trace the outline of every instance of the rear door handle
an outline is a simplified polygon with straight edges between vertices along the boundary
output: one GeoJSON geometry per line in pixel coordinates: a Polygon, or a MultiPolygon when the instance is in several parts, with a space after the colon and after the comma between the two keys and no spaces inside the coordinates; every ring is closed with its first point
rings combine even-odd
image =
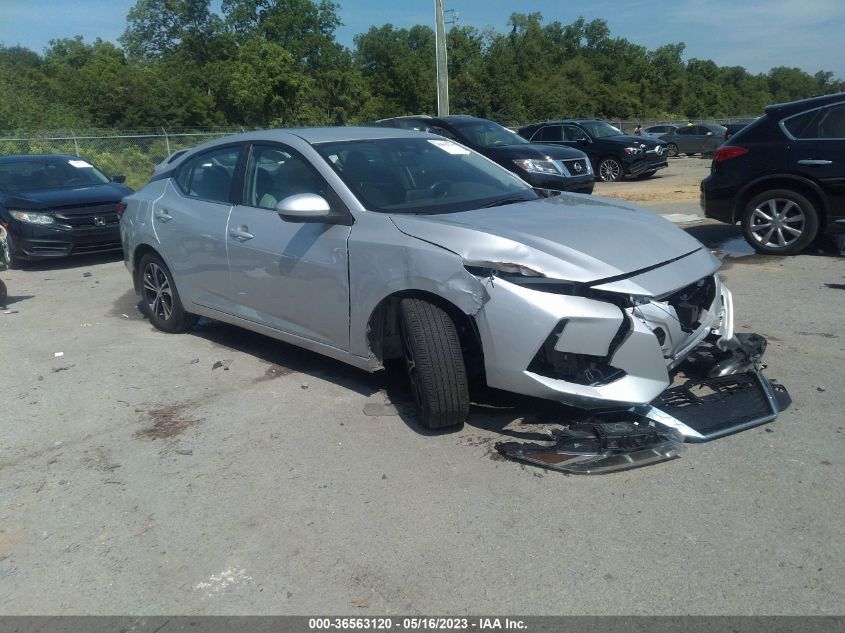
{"type": "Polygon", "coordinates": [[[155,212],[155,218],[162,222],[166,222],[174,218],[171,214],[165,209],[157,209],[155,212]]]}
{"type": "Polygon", "coordinates": [[[248,227],[244,225],[234,229],[230,229],[229,234],[233,238],[243,242],[255,238],[252,234],[248,232],[248,227]]]}
{"type": "Polygon", "coordinates": [[[833,161],[829,160],[819,159],[805,159],[797,161],[799,165],[813,166],[824,166],[832,164],[833,161]]]}

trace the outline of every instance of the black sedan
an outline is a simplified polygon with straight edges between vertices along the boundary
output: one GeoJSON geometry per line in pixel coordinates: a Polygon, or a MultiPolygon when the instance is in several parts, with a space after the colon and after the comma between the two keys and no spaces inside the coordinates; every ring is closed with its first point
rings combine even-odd
{"type": "Polygon", "coordinates": [[[123,184],[126,178],[118,174],[110,178],[90,163],[77,156],[65,155],[20,155],[0,157],[0,222],[8,231],[11,263],[13,267],[24,261],[121,250],[117,207],[123,197],[133,192],[123,184]]]}
{"type": "Polygon", "coordinates": [[[483,118],[461,115],[441,117],[432,117],[421,115],[378,120],[375,125],[428,132],[437,134],[458,142],[476,151],[516,174],[543,195],[553,195],[562,191],[588,194],[592,193],[594,185],[593,171],[585,153],[577,149],[561,147],[557,148],[531,143],[505,127],[483,118]]]}
{"type": "Polygon", "coordinates": [[[642,178],[648,178],[659,170],[668,167],[666,145],[663,141],[641,136],[630,136],[606,122],[599,120],[565,120],[531,124],[519,129],[519,135],[532,142],[562,146],[576,147],[584,151],[592,162],[595,173],[600,180],[607,182],[621,181],[626,176],[642,178]]]}

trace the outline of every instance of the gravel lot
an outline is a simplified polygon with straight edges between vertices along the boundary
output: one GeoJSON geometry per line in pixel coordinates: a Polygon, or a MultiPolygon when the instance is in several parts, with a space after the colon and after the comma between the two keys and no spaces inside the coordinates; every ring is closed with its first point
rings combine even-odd
{"type": "MultiPolygon", "coordinates": [[[[158,333],[139,313],[128,274],[118,258],[90,258],[2,273],[11,294],[8,314],[0,313],[0,381],[5,386],[0,428],[0,611],[4,614],[373,614],[414,612],[446,614],[841,614],[845,605],[844,460],[845,269],[838,242],[825,242],[806,255],[780,259],[750,255],[733,227],[698,221],[687,229],[725,257],[723,274],[735,295],[738,329],[768,336],[767,373],[787,385],[796,403],[773,424],[688,449],[680,460],[628,472],[594,477],[569,476],[502,461],[492,447],[502,435],[531,435],[539,424],[566,420],[554,404],[490,393],[474,406],[468,423],[457,433],[427,434],[408,417],[404,387],[387,376],[365,374],[344,365],[232,327],[209,322],[187,335],[158,333]]],[[[682,159],[652,181],[599,186],[600,191],[639,200],[649,192],[684,180],[707,161],[682,159]]]]}

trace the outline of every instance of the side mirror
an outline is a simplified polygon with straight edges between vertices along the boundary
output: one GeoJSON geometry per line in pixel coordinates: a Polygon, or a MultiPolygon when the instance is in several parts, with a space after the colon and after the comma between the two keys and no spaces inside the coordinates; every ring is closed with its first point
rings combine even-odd
{"type": "Polygon", "coordinates": [[[581,137],[577,139],[576,138],[576,142],[581,145],[591,144],[593,142],[587,137],[581,137]]]}
{"type": "Polygon", "coordinates": [[[708,131],[706,135],[709,136],[713,136],[713,132],[712,131],[708,131]]]}
{"type": "Polygon", "coordinates": [[[115,174],[111,176],[111,181],[116,183],[121,184],[125,183],[126,179],[126,176],[122,174],[115,174]]]}
{"type": "Polygon", "coordinates": [[[321,196],[315,194],[305,193],[286,197],[277,203],[275,209],[282,219],[289,222],[326,222],[331,214],[331,209],[329,203],[321,196]]]}

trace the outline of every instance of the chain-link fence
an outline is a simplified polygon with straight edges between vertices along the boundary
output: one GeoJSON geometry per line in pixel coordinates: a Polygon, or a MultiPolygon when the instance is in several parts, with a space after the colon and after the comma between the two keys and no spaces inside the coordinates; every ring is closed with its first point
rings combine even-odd
{"type": "Polygon", "coordinates": [[[163,128],[153,129],[117,131],[111,130],[61,130],[31,134],[0,132],[0,155],[55,153],[77,155],[93,163],[110,176],[114,174],[124,174],[127,178],[127,184],[136,189],[147,182],[154,165],[174,152],[192,147],[207,141],[229,134],[245,131],[243,127],[231,128],[197,129],[192,128],[172,130],[163,128]]]}
{"type": "MultiPolygon", "coordinates": [[[[0,132],[0,155],[55,153],[77,155],[93,163],[109,175],[122,174],[127,177],[127,184],[136,189],[147,182],[154,166],[172,153],[225,135],[246,131],[243,127],[222,128],[187,128],[173,129],[161,128],[137,130],[61,130],[33,133],[0,132]]],[[[610,119],[609,122],[627,133],[632,133],[637,125],[644,127],[663,124],[683,124],[687,121],[646,119],[628,120],[610,119]]],[[[716,119],[696,119],[694,123],[712,123],[723,124],[731,122],[750,120],[752,116],[716,119]]],[[[512,129],[518,129],[521,125],[515,121],[506,125],[512,129]]]]}

